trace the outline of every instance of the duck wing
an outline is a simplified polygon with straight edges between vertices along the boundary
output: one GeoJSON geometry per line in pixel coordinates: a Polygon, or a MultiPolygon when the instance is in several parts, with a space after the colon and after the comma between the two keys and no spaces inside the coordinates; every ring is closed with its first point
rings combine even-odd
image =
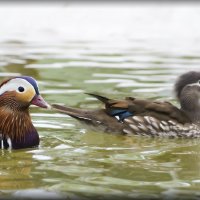
{"type": "Polygon", "coordinates": [[[110,116],[114,116],[119,118],[119,121],[123,121],[126,118],[130,116],[149,116],[154,117],[161,121],[175,120],[176,121],[183,124],[189,122],[190,122],[190,120],[186,114],[184,114],[186,113],[169,102],[165,101],[161,102],[162,101],[155,101],[139,99],[131,97],[126,97],[125,100],[115,100],[95,94],[90,93],[86,93],[96,98],[105,104],[105,107],[106,113],[110,115],[110,116]]]}

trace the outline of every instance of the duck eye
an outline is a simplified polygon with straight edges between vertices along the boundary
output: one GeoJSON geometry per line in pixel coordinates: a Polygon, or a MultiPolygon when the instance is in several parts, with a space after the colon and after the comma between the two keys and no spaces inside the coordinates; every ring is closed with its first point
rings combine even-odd
{"type": "Polygon", "coordinates": [[[19,88],[18,86],[18,91],[20,92],[24,92],[25,88],[24,90],[24,87],[20,86],[19,88]]]}

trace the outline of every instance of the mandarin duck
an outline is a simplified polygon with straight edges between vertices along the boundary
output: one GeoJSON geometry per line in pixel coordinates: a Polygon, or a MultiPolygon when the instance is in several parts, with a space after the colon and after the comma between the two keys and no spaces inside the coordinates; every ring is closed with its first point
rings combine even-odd
{"type": "Polygon", "coordinates": [[[35,105],[39,107],[46,108],[51,107],[46,103],[42,97],[39,92],[38,86],[36,82],[32,77],[26,76],[20,76],[18,77],[14,77],[7,80],[1,83],[0,88],[0,135],[1,143],[0,141],[1,148],[8,148],[15,149],[35,147],[39,145],[39,136],[37,131],[35,127],[33,126],[29,112],[29,105],[35,105]]]}
{"type": "Polygon", "coordinates": [[[68,115],[86,124],[101,128],[105,132],[117,133],[127,135],[141,135],[154,136],[181,137],[200,137],[200,72],[190,71],[180,76],[175,83],[174,90],[177,98],[180,104],[180,109],[171,103],[166,101],[155,101],[142,99],[138,99],[133,97],[127,97],[122,100],[115,100],[95,94],[87,93],[104,103],[105,107],[104,109],[90,110],[85,110],[76,108],[72,108],[57,104],[52,104],[52,108],[60,112],[68,115]]]}

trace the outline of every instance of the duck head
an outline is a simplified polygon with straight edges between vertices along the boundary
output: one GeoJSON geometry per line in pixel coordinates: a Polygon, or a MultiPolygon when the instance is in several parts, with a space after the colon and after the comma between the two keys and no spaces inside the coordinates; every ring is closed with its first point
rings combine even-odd
{"type": "Polygon", "coordinates": [[[31,147],[39,145],[39,137],[37,131],[33,125],[31,119],[29,112],[29,105],[35,105],[39,107],[46,108],[50,107],[44,100],[41,96],[39,92],[38,86],[36,82],[32,77],[26,76],[18,76],[20,77],[15,77],[7,80],[3,82],[0,86],[0,126],[1,142],[1,146],[15,148],[24,148],[31,147]]]}
{"type": "Polygon", "coordinates": [[[49,106],[44,100],[40,94],[39,91],[38,86],[35,80],[31,77],[25,76],[20,76],[22,77],[17,77],[4,81],[0,86],[0,106],[4,106],[12,110],[20,110],[27,109],[31,104],[44,108],[48,108],[49,106]]]}
{"type": "Polygon", "coordinates": [[[175,92],[176,96],[180,102],[181,108],[188,116],[191,120],[192,122],[200,124],[200,72],[192,71],[191,71],[181,75],[177,80],[175,84],[175,92]]]}

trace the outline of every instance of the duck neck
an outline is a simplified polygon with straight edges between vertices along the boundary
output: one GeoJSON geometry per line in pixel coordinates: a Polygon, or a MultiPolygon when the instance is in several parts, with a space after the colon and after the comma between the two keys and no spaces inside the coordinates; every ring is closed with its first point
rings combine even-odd
{"type": "Polygon", "coordinates": [[[191,95],[192,96],[183,97],[185,98],[180,98],[181,108],[187,115],[191,120],[194,123],[200,125],[200,103],[199,98],[191,95]]]}

